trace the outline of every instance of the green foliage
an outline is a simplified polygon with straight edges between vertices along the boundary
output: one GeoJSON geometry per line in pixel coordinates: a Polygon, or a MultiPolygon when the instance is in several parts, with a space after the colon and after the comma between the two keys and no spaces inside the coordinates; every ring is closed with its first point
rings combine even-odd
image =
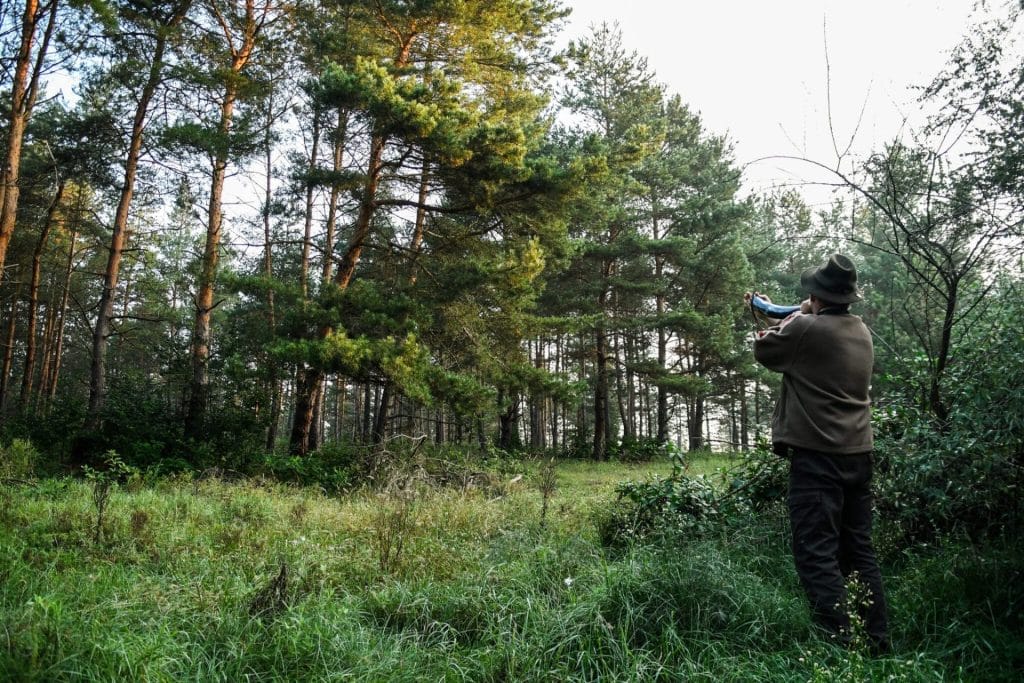
{"type": "MultiPolygon", "coordinates": [[[[893,389],[886,404],[876,411],[877,453],[879,460],[878,504],[884,518],[892,523],[893,542],[899,545],[926,540],[958,530],[975,537],[1007,535],[1018,536],[1024,516],[1024,398],[1024,340],[1019,332],[1024,321],[1024,310],[1016,296],[1007,296],[999,310],[991,312],[984,326],[976,326],[969,337],[955,350],[956,363],[949,368],[948,421],[939,422],[922,406],[916,382],[905,382],[903,394],[893,389]]],[[[921,374],[927,372],[926,364],[920,362],[921,374]]]]}
{"type": "Polygon", "coordinates": [[[741,501],[743,505],[758,513],[777,507],[784,502],[788,486],[789,461],[775,454],[767,443],[760,443],[755,449],[744,453],[738,464],[728,469],[728,495],[741,501]]]}
{"type": "Polygon", "coordinates": [[[10,442],[18,439],[31,443],[43,457],[38,458],[35,463],[37,474],[53,474],[66,458],[85,417],[85,403],[70,397],[58,399],[47,413],[28,413],[7,418],[0,429],[0,442],[10,442]]]}
{"type": "Polygon", "coordinates": [[[669,442],[659,442],[657,438],[651,437],[643,437],[641,438],[626,438],[609,445],[608,454],[611,459],[623,462],[649,462],[664,459],[675,461],[679,457],[675,445],[669,442]]]}
{"type": "Polygon", "coordinates": [[[746,519],[753,513],[759,514],[777,507],[784,498],[788,473],[788,463],[762,447],[741,456],[738,462],[710,477],[706,474],[694,475],[689,472],[682,454],[671,452],[672,472],[665,478],[658,477],[642,482],[625,482],[618,487],[618,503],[599,520],[603,541],[608,545],[649,537],[685,538],[700,537],[746,519]]]}
{"type": "Polygon", "coordinates": [[[86,480],[89,484],[92,492],[92,500],[96,515],[93,538],[94,543],[100,544],[104,530],[104,521],[112,490],[120,481],[138,478],[139,472],[136,468],[126,465],[116,452],[111,450],[104,455],[102,469],[97,469],[87,466],[83,466],[83,472],[86,480]]]}
{"type": "Polygon", "coordinates": [[[375,541],[380,508],[374,494],[325,495],[320,491],[259,481],[227,482],[217,478],[150,478],[143,487],[121,487],[107,505],[102,545],[92,544],[91,485],[66,478],[12,489],[0,513],[1,622],[8,625],[6,645],[0,649],[0,678],[7,680],[172,680],[195,679],[328,680],[341,672],[360,680],[443,680],[455,671],[468,680],[701,680],[785,682],[852,680],[1015,680],[1022,654],[1020,544],[974,546],[947,538],[943,546],[906,552],[884,569],[893,613],[895,656],[877,658],[836,648],[814,636],[789,554],[784,517],[765,513],[698,539],[677,537],[611,554],[602,551],[585,517],[591,506],[605,503],[611,490],[593,483],[639,473],[635,465],[558,463],[559,492],[542,531],[536,515],[540,494],[531,487],[510,488],[501,498],[483,497],[478,490],[421,489],[413,515],[403,522],[401,559],[382,573],[375,541]]]}
{"type": "Polygon", "coordinates": [[[347,444],[335,443],[323,446],[316,451],[302,456],[283,455],[275,453],[268,453],[251,466],[254,472],[268,475],[279,481],[293,483],[298,485],[319,487],[329,493],[340,493],[351,488],[359,482],[359,477],[368,455],[362,447],[347,444]]]}
{"type": "Polygon", "coordinates": [[[691,477],[687,475],[683,458],[680,454],[672,454],[672,473],[664,479],[659,477],[643,482],[625,482],[616,489],[621,509],[614,511],[609,519],[601,520],[602,534],[605,544],[614,545],[627,540],[654,534],[660,536],[697,536],[715,529],[722,520],[722,512],[719,507],[718,495],[712,482],[704,476],[691,477]]]}
{"type": "Polygon", "coordinates": [[[15,438],[7,446],[0,446],[0,479],[25,479],[33,477],[36,471],[36,465],[40,458],[39,452],[30,441],[15,438]]]}

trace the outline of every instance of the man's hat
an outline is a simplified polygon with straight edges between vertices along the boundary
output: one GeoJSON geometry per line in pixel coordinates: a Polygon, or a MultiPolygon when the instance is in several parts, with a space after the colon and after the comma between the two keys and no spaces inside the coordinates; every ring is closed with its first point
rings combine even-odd
{"type": "Polygon", "coordinates": [[[810,268],[801,275],[801,286],[805,291],[818,297],[827,302],[839,304],[847,304],[863,300],[862,296],[856,285],[857,277],[855,266],[849,258],[840,254],[833,254],[825,266],[818,268],[810,268]]]}

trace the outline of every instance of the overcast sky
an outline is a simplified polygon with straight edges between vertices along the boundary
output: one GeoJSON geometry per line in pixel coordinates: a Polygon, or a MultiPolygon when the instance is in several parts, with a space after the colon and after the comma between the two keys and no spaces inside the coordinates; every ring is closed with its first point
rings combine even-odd
{"type": "MultiPolygon", "coordinates": [[[[705,127],[733,140],[737,160],[744,168],[746,190],[762,190],[776,183],[800,183],[819,179],[808,166],[772,160],[753,162],[774,155],[801,155],[832,165],[836,158],[829,130],[828,95],[831,91],[832,123],[840,149],[845,148],[856,128],[862,107],[865,112],[852,150],[863,153],[898,134],[903,120],[919,111],[911,86],[923,86],[943,68],[949,53],[966,29],[974,0],[602,0],[564,0],[573,10],[565,32],[566,40],[588,35],[590,27],[603,21],[619,23],[626,47],[648,58],[649,67],[668,88],[701,114],[705,127]]],[[[805,192],[813,203],[825,195],[808,187],[805,192]]]]}

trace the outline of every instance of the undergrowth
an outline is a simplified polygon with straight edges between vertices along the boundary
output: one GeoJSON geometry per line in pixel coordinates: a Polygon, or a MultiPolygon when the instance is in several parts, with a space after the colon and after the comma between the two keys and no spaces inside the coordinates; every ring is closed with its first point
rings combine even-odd
{"type": "Polygon", "coordinates": [[[520,463],[491,471],[492,481],[481,486],[439,485],[437,471],[408,480],[390,499],[386,490],[334,494],[262,479],[178,476],[113,481],[98,535],[91,482],[67,478],[6,481],[0,521],[0,679],[7,681],[134,680],[362,680],[587,681],[688,680],[724,681],[1013,680],[1024,663],[1021,572],[1023,551],[1013,543],[976,546],[958,536],[892,553],[884,567],[893,618],[895,654],[881,658],[836,648],[814,636],[789,556],[785,516],[780,506],[766,505],[725,525],[675,529],[643,542],[603,547],[597,524],[613,505],[614,493],[604,482],[638,477],[626,465],[558,465],[545,486],[541,463],[520,463]],[[381,509],[408,512],[397,523],[381,509]],[[387,557],[380,539],[391,534],[387,557]]]}

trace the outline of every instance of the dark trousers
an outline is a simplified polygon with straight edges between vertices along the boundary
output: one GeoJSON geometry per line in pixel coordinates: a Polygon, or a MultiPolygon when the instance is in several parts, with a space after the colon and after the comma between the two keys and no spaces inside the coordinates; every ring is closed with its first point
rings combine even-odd
{"type": "Polygon", "coordinates": [[[872,454],[840,455],[792,449],[788,501],[792,532],[792,545],[797,573],[810,601],[814,620],[842,644],[850,643],[850,611],[846,603],[846,580],[855,573],[867,594],[855,605],[874,649],[888,649],[889,640],[886,605],[881,576],[872,543],[872,497],[870,487],[872,472],[872,454]]]}

